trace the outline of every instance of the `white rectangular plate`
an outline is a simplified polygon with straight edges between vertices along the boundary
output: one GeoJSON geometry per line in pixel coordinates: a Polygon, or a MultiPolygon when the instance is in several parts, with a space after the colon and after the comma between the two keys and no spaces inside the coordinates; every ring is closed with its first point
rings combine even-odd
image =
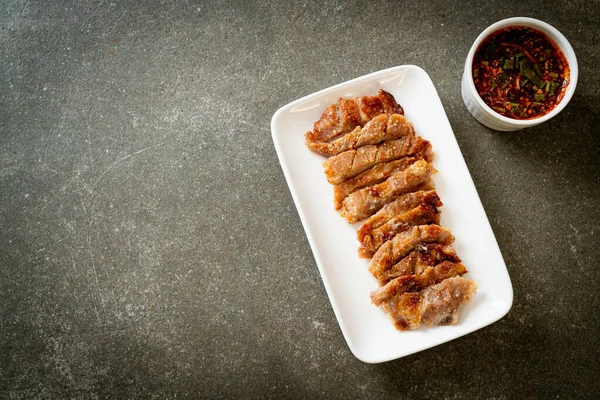
{"type": "Polygon", "coordinates": [[[419,67],[409,65],[396,67],[374,73],[331,87],[288,104],[274,114],[271,125],[273,139],[279,159],[337,319],[350,349],[357,358],[368,363],[378,363],[402,357],[454,339],[488,325],[502,318],[511,309],[513,294],[510,279],[496,240],[434,85],[427,73],[419,67]],[[417,134],[431,141],[435,155],[433,165],[439,171],[434,177],[437,191],[443,203],[441,225],[451,229],[456,239],[453,245],[469,272],[468,276],[478,284],[477,294],[461,309],[459,322],[454,326],[426,327],[404,332],[397,331],[382,310],[371,304],[369,294],[379,286],[367,269],[368,261],[357,257],[358,242],[355,235],[360,224],[349,225],[333,208],[333,188],[326,180],[322,166],[324,158],[309,151],[305,146],[305,134],[320,117],[328,105],[335,103],[341,97],[353,97],[376,94],[380,88],[390,92],[403,107],[407,118],[413,123],[417,134]]]}

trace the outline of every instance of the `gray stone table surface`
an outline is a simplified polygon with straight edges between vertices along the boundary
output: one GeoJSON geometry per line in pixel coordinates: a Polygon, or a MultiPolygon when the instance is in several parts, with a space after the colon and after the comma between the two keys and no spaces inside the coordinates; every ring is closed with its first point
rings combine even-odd
{"type": "Polygon", "coordinates": [[[594,398],[600,390],[599,367],[600,156],[599,147],[600,5],[597,1],[403,2],[303,1],[299,2],[189,1],[2,1],[0,12],[0,398],[438,398],[594,398]],[[356,359],[348,349],[334,315],[277,158],[270,132],[270,118],[279,107],[310,93],[365,74],[401,64],[417,64],[427,71],[435,84],[503,253],[514,287],[514,306],[503,320],[452,342],[387,363],[369,366],[356,359]],[[512,16],[531,16],[553,24],[569,39],[579,59],[580,79],[575,96],[565,110],[548,124],[517,133],[498,133],[481,126],[467,113],[459,94],[464,58],[478,34],[495,21],[512,16]]]}

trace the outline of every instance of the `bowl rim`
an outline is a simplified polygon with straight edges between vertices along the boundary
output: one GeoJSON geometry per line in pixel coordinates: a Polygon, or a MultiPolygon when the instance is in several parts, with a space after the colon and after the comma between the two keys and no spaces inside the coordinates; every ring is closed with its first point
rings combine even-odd
{"type": "Polygon", "coordinates": [[[465,73],[468,85],[474,96],[476,101],[485,112],[497,120],[516,127],[526,127],[535,125],[548,120],[555,116],[566,107],[573,95],[578,81],[578,67],[576,55],[570,43],[562,33],[551,25],[543,21],[537,19],[526,17],[513,17],[501,20],[491,25],[483,31],[476,39],[470,49],[465,64],[465,73]],[[563,97],[553,110],[543,116],[536,118],[521,120],[506,117],[496,112],[487,105],[480,97],[475,87],[471,70],[475,53],[484,40],[496,31],[513,26],[516,27],[527,27],[535,29],[547,35],[563,53],[569,64],[570,72],[570,80],[563,97]]]}

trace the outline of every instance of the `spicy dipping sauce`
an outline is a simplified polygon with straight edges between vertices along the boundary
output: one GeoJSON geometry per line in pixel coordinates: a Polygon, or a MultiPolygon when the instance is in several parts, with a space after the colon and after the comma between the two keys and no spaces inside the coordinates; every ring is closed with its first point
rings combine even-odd
{"type": "Polygon", "coordinates": [[[569,65],[562,51],[543,33],[528,27],[510,27],[495,32],[484,40],[475,54],[472,73],[477,92],[486,104],[501,115],[516,119],[531,119],[540,117],[550,112],[562,98],[570,77],[569,65]]]}

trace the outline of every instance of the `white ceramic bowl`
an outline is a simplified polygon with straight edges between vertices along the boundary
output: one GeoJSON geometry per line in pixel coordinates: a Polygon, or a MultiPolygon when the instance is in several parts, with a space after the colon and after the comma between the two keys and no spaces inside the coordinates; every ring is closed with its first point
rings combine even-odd
{"type": "Polygon", "coordinates": [[[534,126],[546,121],[557,115],[569,102],[576,88],[578,77],[578,66],[575,54],[569,42],[557,29],[546,23],[536,19],[521,17],[516,17],[502,20],[490,26],[481,33],[473,44],[466,59],[461,88],[463,100],[467,108],[474,118],[484,125],[492,129],[500,131],[512,131],[534,126]],[[522,120],[512,119],[501,115],[490,108],[481,98],[476,90],[472,74],[472,62],[476,52],[482,42],[493,33],[501,29],[514,26],[529,27],[544,33],[561,49],[570,67],[570,80],[563,97],[557,106],[549,113],[534,119],[522,120]]]}

